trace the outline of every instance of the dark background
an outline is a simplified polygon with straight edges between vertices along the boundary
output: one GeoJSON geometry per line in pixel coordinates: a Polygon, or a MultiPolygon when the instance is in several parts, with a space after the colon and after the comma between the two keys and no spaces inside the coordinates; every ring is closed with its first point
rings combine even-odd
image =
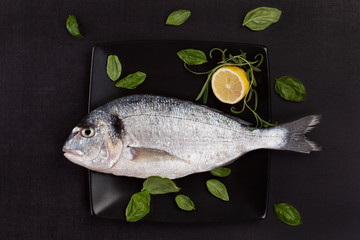
{"type": "Polygon", "coordinates": [[[356,0],[270,1],[221,1],[215,0],[167,1],[113,1],[29,1],[3,0],[0,4],[0,95],[1,120],[0,157],[0,239],[221,239],[359,239],[360,201],[359,124],[360,118],[359,103],[360,47],[360,2],[356,0]],[[208,40],[259,44],[268,46],[271,78],[287,75],[298,77],[307,88],[307,100],[300,104],[283,101],[272,91],[272,107],[273,119],[283,122],[314,113],[323,115],[322,123],[308,136],[325,147],[322,152],[305,155],[287,152],[273,152],[270,175],[269,214],[265,220],[207,224],[126,223],[121,221],[94,218],[90,215],[87,170],[71,163],[62,156],[61,147],[71,129],[87,112],[88,88],[90,71],[91,47],[98,42],[133,40],[208,40]],[[261,32],[252,32],[240,25],[247,11],[260,6],[269,6],[284,10],[280,21],[261,32]],[[278,221],[272,212],[272,203],[285,201],[294,205],[300,212],[303,218],[303,226],[291,227],[278,221]],[[175,9],[191,9],[192,15],[186,23],[179,27],[164,26],[167,15],[175,9]],[[65,22],[69,13],[77,16],[84,39],[76,39],[66,31],[65,22]]]}

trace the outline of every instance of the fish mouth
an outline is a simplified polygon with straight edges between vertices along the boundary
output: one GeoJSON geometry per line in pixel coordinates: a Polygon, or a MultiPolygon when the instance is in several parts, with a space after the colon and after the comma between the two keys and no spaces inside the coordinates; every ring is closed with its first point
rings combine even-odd
{"type": "Polygon", "coordinates": [[[64,153],[64,155],[71,155],[75,156],[80,157],[84,156],[84,152],[80,151],[81,150],[69,149],[65,147],[63,147],[62,150],[64,153]]]}

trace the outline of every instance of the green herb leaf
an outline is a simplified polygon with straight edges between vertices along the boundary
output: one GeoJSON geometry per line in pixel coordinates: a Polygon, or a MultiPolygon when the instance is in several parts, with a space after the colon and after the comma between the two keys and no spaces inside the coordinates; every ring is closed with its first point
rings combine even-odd
{"type": "Polygon", "coordinates": [[[231,169],[223,167],[218,167],[220,168],[217,168],[209,172],[214,176],[221,177],[225,177],[230,175],[231,171],[231,169]]]}
{"type": "Polygon", "coordinates": [[[183,60],[186,64],[191,65],[200,65],[207,62],[207,59],[205,54],[203,51],[194,49],[184,49],[177,52],[178,57],[183,60]]]}
{"type": "Polygon", "coordinates": [[[282,13],[281,10],[275,8],[265,7],[259,7],[248,12],[245,17],[243,21],[243,26],[245,26],[254,31],[258,31],[263,30],[272,24],[278,22],[282,13]]]}
{"type": "Polygon", "coordinates": [[[70,34],[75,37],[79,38],[83,38],[83,35],[80,33],[79,28],[76,17],[73,15],[69,15],[66,22],[66,27],[70,34]]]}
{"type": "Polygon", "coordinates": [[[148,191],[144,191],[133,194],[127,206],[125,214],[126,216],[126,220],[129,222],[135,222],[141,219],[149,213],[150,209],[150,199],[151,201],[150,195],[148,191]]]}
{"type": "Polygon", "coordinates": [[[217,197],[225,201],[229,201],[229,197],[227,191],[227,190],[224,184],[218,180],[214,179],[211,179],[206,182],[207,188],[211,194],[212,194],[216,197],[217,197]]]}
{"type": "Polygon", "coordinates": [[[276,203],[278,204],[274,204],[274,210],[275,214],[279,220],[287,224],[292,226],[296,226],[302,224],[301,217],[299,213],[292,205],[285,203],[276,203]]]}
{"type": "Polygon", "coordinates": [[[119,87],[129,89],[134,89],[142,83],[143,83],[146,77],[146,74],[142,72],[139,71],[132,74],[130,74],[124,78],[119,80],[115,85],[117,87],[119,87]]]}
{"type": "Polygon", "coordinates": [[[283,76],[283,77],[276,79],[275,88],[276,93],[280,95],[284,99],[289,101],[300,102],[304,100],[306,96],[306,90],[303,84],[297,79],[293,77],[287,76],[283,76]]]}
{"type": "Polygon", "coordinates": [[[182,24],[190,17],[191,13],[189,10],[177,10],[173,12],[172,12],[168,17],[166,21],[166,25],[171,25],[178,26],[182,24]]]}
{"type": "Polygon", "coordinates": [[[195,206],[192,200],[188,197],[184,195],[180,194],[175,197],[175,200],[179,208],[186,211],[190,211],[195,210],[195,206]]]}
{"type": "Polygon", "coordinates": [[[156,176],[152,176],[154,177],[150,177],[144,181],[142,191],[146,191],[145,190],[149,191],[149,193],[153,195],[170,193],[174,192],[178,192],[180,189],[181,188],[177,187],[175,183],[171,180],[167,178],[163,178],[156,176]]]}
{"type": "Polygon", "coordinates": [[[107,74],[111,80],[115,81],[120,77],[122,69],[122,67],[118,57],[115,55],[109,55],[107,59],[107,65],[106,70],[107,68],[107,74]]]}

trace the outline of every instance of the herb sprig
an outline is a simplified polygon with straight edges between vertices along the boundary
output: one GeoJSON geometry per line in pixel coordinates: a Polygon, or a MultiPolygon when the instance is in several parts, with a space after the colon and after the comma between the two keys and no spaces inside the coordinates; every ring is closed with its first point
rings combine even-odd
{"type": "Polygon", "coordinates": [[[209,53],[209,57],[213,60],[213,54],[216,50],[221,53],[221,60],[216,67],[206,72],[196,72],[190,69],[187,63],[184,62],[184,67],[190,72],[197,75],[207,75],[207,78],[200,92],[196,98],[196,101],[200,100],[203,96],[203,103],[206,104],[208,99],[209,86],[213,75],[217,70],[223,67],[230,66],[234,66],[242,68],[246,71],[247,78],[250,83],[249,89],[244,98],[243,103],[241,110],[237,111],[235,107],[231,107],[231,112],[235,114],[240,114],[246,109],[250,110],[254,116],[256,120],[256,124],[253,129],[264,127],[269,127],[277,125],[262,119],[256,112],[258,105],[258,93],[254,88],[258,85],[255,77],[254,72],[259,72],[261,71],[260,67],[263,62],[264,58],[263,54],[258,54],[254,57],[254,61],[249,61],[246,57],[246,53],[240,50],[240,54],[236,55],[228,54],[227,56],[227,49],[213,48],[209,53]],[[250,106],[250,101],[254,98],[254,102],[253,106],[250,106]]]}
{"type": "MultiPolygon", "coordinates": [[[[169,178],[164,178],[157,176],[153,176],[146,179],[143,183],[143,187],[141,191],[133,194],[126,208],[125,212],[126,220],[129,222],[135,222],[143,218],[150,212],[150,208],[151,196],[154,195],[173,193],[179,192],[180,188],[169,178]]],[[[175,199],[176,203],[180,209],[187,211],[195,210],[195,206],[193,201],[189,197],[182,194],[178,194],[175,199]]]]}

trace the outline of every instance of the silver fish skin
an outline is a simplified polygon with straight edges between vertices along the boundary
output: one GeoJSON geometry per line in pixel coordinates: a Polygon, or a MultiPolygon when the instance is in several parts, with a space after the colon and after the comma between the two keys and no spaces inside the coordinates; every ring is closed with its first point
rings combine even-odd
{"type": "Polygon", "coordinates": [[[183,177],[195,173],[208,171],[229,164],[247,152],[264,148],[268,149],[285,150],[308,153],[322,149],[306,138],[305,134],[319,122],[320,116],[316,115],[311,115],[290,123],[282,124],[272,128],[251,130],[248,123],[240,119],[224,114],[217,110],[191,102],[172,98],[149,95],[133,95],[114,100],[94,110],[75,127],[65,143],[63,149],[65,157],[77,164],[95,171],[117,175],[141,178],[147,178],[151,176],[158,176],[173,179],[183,177]]]}

